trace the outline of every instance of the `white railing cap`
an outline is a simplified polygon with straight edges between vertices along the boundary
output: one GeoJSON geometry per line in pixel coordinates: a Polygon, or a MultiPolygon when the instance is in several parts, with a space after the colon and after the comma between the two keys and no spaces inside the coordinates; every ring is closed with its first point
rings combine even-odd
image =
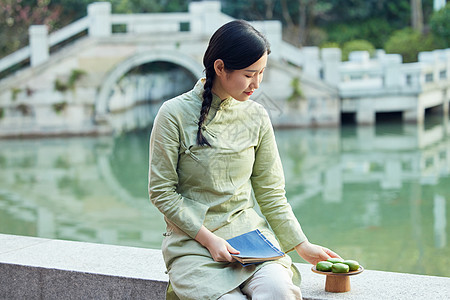
{"type": "Polygon", "coordinates": [[[202,13],[208,13],[221,12],[221,2],[219,1],[203,1],[199,2],[193,2],[189,3],[188,11],[195,14],[202,13]]]}
{"type": "Polygon", "coordinates": [[[46,25],[31,25],[28,30],[29,34],[32,35],[47,35],[48,33],[48,29],[46,25]]]}
{"type": "Polygon", "coordinates": [[[368,51],[353,51],[349,53],[349,61],[354,62],[366,63],[367,62],[370,60],[370,55],[368,51]]]}
{"type": "Polygon", "coordinates": [[[94,14],[111,13],[112,9],[112,6],[110,2],[95,2],[87,5],[87,7],[88,15],[94,14]]]}

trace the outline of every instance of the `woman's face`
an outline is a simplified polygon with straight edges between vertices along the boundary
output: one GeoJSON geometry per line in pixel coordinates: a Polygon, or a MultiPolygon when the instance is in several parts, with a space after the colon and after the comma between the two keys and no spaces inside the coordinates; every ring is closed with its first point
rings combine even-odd
{"type": "Polygon", "coordinates": [[[222,99],[225,99],[231,96],[233,98],[239,101],[247,101],[253,93],[259,86],[263,78],[263,74],[267,64],[268,56],[266,52],[259,60],[244,69],[228,71],[224,69],[223,61],[217,60],[215,64],[216,76],[213,85],[212,92],[222,99]]]}

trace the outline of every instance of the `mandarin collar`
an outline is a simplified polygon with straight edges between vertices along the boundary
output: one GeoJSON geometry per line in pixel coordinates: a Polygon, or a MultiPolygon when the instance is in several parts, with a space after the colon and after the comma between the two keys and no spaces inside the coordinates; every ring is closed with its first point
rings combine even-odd
{"type": "MultiPolygon", "coordinates": [[[[211,107],[217,110],[220,110],[225,109],[231,106],[233,102],[233,98],[229,97],[223,100],[213,93],[212,92],[213,97],[211,105],[211,107]]],[[[202,78],[197,81],[197,82],[194,88],[194,90],[201,100],[203,100],[204,82],[205,84],[206,78],[202,78]]]]}

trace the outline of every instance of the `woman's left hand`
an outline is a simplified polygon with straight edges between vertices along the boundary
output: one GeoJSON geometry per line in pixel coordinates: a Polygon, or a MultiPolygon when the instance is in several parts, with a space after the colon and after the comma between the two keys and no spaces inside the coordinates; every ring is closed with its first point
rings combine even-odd
{"type": "Polygon", "coordinates": [[[313,244],[308,241],[304,241],[295,247],[296,250],[299,255],[304,259],[310,263],[315,265],[320,261],[326,260],[331,257],[336,258],[341,258],[340,256],[331,250],[327,248],[317,245],[313,244]]]}

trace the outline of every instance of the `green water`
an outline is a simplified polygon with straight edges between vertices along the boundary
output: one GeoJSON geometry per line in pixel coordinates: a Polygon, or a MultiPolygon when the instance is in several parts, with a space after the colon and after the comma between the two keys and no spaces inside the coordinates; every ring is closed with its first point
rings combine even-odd
{"type": "MultiPolygon", "coordinates": [[[[311,129],[277,130],[276,135],[285,171],[287,196],[310,241],[329,247],[345,258],[358,260],[365,268],[380,270],[444,276],[450,277],[450,229],[447,220],[450,215],[450,137],[448,125],[439,118],[433,118],[423,126],[404,125],[399,122],[360,128],[351,126],[335,129],[311,129]]],[[[159,248],[164,230],[162,215],[147,201],[148,130],[119,137],[15,140],[0,141],[0,233],[153,248],[159,248]]],[[[291,254],[295,261],[303,261],[295,254],[291,254]]]]}

